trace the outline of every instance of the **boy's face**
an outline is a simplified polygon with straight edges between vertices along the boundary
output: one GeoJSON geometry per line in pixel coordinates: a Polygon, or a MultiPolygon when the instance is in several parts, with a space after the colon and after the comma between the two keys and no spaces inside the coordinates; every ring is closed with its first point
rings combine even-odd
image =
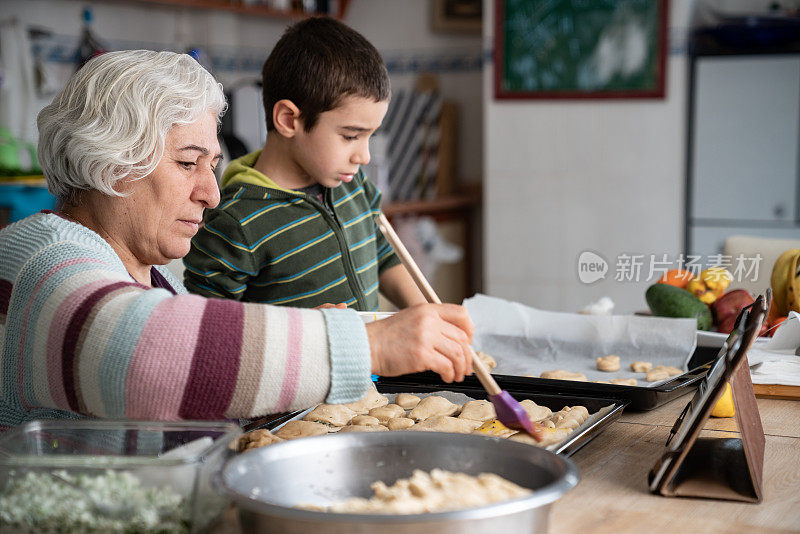
{"type": "Polygon", "coordinates": [[[296,134],[295,159],[310,186],[313,182],[331,188],[352,180],[361,165],[365,165],[370,162],[369,138],[381,124],[388,108],[388,101],[376,102],[369,98],[347,96],[338,107],[320,114],[317,122],[309,133],[302,129],[296,134]]]}

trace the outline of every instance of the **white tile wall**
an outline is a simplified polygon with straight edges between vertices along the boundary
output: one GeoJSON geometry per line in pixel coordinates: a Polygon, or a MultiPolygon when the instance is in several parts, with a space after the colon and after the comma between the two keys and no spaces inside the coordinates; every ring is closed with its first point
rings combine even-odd
{"type": "MultiPolygon", "coordinates": [[[[484,176],[485,292],[541,308],[574,311],[606,294],[616,301],[618,311],[627,312],[646,307],[643,295],[649,283],[614,281],[618,254],[678,254],[682,250],[684,181],[686,62],[684,55],[671,55],[668,60],[667,99],[651,101],[493,101],[492,64],[484,70],[485,171],[484,176]],[[577,278],[577,258],[583,250],[595,250],[611,264],[605,280],[584,286],[577,278]]],[[[671,27],[688,25],[689,0],[675,0],[672,4],[671,27]]],[[[493,2],[485,2],[484,38],[491,42],[493,2]]]]}

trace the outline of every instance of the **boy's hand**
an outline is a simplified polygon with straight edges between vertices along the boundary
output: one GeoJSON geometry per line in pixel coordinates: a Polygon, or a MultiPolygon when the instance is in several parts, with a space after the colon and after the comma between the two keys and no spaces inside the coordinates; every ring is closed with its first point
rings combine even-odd
{"type": "Polygon", "coordinates": [[[428,370],[438,373],[445,382],[462,381],[465,375],[472,374],[472,364],[469,349],[474,327],[465,308],[452,304],[421,304],[401,311],[388,318],[366,324],[372,359],[372,373],[384,376],[394,376],[428,370]]]}
{"type": "Polygon", "coordinates": [[[333,309],[331,308],[340,309],[346,309],[347,305],[344,303],[334,304],[330,303],[326,303],[324,304],[316,307],[313,309],[333,309]]]}

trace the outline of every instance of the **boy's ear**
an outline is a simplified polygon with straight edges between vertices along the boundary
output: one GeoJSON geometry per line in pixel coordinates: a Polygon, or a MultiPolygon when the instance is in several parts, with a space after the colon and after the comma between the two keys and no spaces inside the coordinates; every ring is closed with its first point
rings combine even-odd
{"type": "Polygon", "coordinates": [[[293,137],[302,126],[300,119],[300,109],[290,100],[285,99],[277,101],[273,108],[273,124],[278,133],[285,137],[293,137]]]}

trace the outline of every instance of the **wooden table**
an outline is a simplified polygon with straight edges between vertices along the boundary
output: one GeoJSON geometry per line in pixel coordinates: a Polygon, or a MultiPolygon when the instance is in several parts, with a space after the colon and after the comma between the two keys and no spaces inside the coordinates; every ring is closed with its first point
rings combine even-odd
{"type": "MultiPolygon", "coordinates": [[[[663,450],[669,431],[691,396],[684,396],[652,411],[637,413],[624,413],[619,420],[572,456],[580,470],[581,480],[577,487],[554,504],[550,520],[549,534],[684,533],[726,533],[769,534],[800,531],[800,401],[757,399],[766,437],[764,477],[764,501],[759,505],[698,499],[659,497],[648,492],[647,474],[663,450]]],[[[737,435],[734,418],[708,420],[702,435],[732,437],[737,435]]],[[[216,533],[242,533],[236,512],[231,508],[216,533]]]]}
{"type": "MultiPolygon", "coordinates": [[[[647,474],[663,450],[670,429],[690,397],[685,396],[652,411],[639,413],[624,413],[621,418],[572,457],[580,469],[582,479],[577,487],[554,505],[549,530],[551,534],[569,533],[606,534],[628,532],[652,534],[658,532],[726,532],[761,533],[800,532],[800,401],[757,399],[766,437],[764,476],[764,501],[759,505],[699,499],[667,498],[650,494],[647,488],[647,474]]],[[[734,437],[738,435],[734,418],[708,420],[702,435],[711,436],[734,437]]]]}

